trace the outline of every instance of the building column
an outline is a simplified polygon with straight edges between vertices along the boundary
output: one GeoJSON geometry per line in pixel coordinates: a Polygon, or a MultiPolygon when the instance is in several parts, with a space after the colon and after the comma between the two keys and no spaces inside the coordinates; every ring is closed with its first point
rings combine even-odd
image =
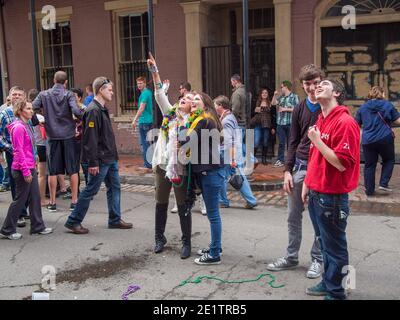
{"type": "Polygon", "coordinates": [[[292,74],[292,27],[291,6],[292,0],[274,0],[275,20],[275,58],[276,82],[277,88],[283,80],[288,80],[293,81],[292,74]]]}
{"type": "Polygon", "coordinates": [[[183,2],[179,4],[183,7],[185,16],[186,46],[187,72],[187,81],[191,83],[193,89],[197,91],[202,91],[203,88],[202,83],[202,47],[209,45],[208,44],[208,25],[207,23],[209,11],[209,7],[200,1],[196,1],[192,2],[183,2]]]}

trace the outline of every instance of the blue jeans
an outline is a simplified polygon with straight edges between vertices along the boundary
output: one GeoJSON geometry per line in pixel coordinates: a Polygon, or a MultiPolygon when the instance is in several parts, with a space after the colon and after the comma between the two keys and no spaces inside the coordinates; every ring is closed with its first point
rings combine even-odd
{"type": "Polygon", "coordinates": [[[8,173],[8,169],[7,168],[3,168],[4,176],[3,174],[2,183],[3,187],[8,188],[10,187],[9,177],[8,173]]]}
{"type": "MultiPolygon", "coordinates": [[[[240,127],[238,128],[242,130],[242,154],[243,158],[239,157],[239,162],[245,162],[246,160],[246,128],[244,127],[240,127]]],[[[250,152],[250,160],[253,164],[258,163],[258,160],[253,153],[254,152],[250,152]]],[[[255,140],[255,134],[254,136],[254,142],[255,140]]],[[[254,147],[250,149],[252,149],[255,147],[253,146],[254,147]]]]}
{"type": "Polygon", "coordinates": [[[85,182],[85,186],[87,186],[89,178],[89,174],[88,169],[89,167],[87,163],[81,163],[82,170],[84,175],[85,182]]]}
{"type": "Polygon", "coordinates": [[[139,124],[140,141],[141,147],[141,151],[143,156],[144,162],[144,166],[147,168],[152,168],[152,166],[150,162],[148,160],[146,156],[147,155],[147,151],[150,145],[148,141],[146,139],[147,133],[152,129],[152,125],[151,123],[149,124],[139,124]]]}
{"type": "Polygon", "coordinates": [[[262,147],[268,147],[270,136],[270,129],[268,128],[263,128],[260,126],[259,126],[254,129],[254,146],[255,148],[262,147]]]}
{"type": "Polygon", "coordinates": [[[349,261],[346,235],[347,219],[349,215],[349,201],[348,194],[333,195],[331,194],[323,194],[310,191],[309,203],[308,207],[310,212],[311,219],[317,234],[320,238],[322,255],[323,255],[324,271],[322,279],[328,293],[335,298],[342,299],[346,299],[345,290],[342,283],[346,274],[342,273],[344,267],[349,265],[349,261]]]}
{"type": "Polygon", "coordinates": [[[389,182],[391,178],[393,171],[395,162],[395,158],[394,139],[391,134],[386,137],[373,143],[367,144],[362,145],[365,160],[364,175],[364,182],[366,190],[366,195],[372,195],[375,190],[375,176],[376,168],[378,161],[378,156],[380,155],[382,160],[382,164],[381,175],[379,185],[383,187],[388,187],[389,182]]]}
{"type": "MultiPolygon", "coordinates": [[[[229,165],[225,165],[223,169],[224,169],[223,174],[224,172],[224,183],[223,183],[220,191],[220,195],[219,202],[225,206],[229,206],[229,200],[227,197],[227,188],[229,179],[234,173],[235,175],[235,169],[234,169],[229,165]]],[[[252,193],[252,191],[249,183],[246,177],[240,168],[237,169],[240,171],[243,178],[243,184],[240,190],[241,195],[249,205],[255,206],[257,204],[257,200],[252,193]]]]}
{"type": "Polygon", "coordinates": [[[279,141],[278,154],[278,158],[277,160],[281,161],[283,164],[284,160],[285,148],[287,148],[288,144],[288,141],[290,133],[290,125],[278,125],[277,128],[277,132],[279,141]]]}
{"type": "Polygon", "coordinates": [[[211,233],[210,250],[210,255],[213,257],[218,257],[220,253],[221,249],[222,224],[219,209],[219,198],[220,190],[224,182],[224,176],[223,172],[224,168],[220,168],[208,171],[202,173],[198,173],[199,180],[201,185],[203,197],[207,212],[207,216],[209,220],[210,224],[211,233]]]}
{"type": "Polygon", "coordinates": [[[120,208],[121,192],[118,161],[108,164],[100,164],[99,173],[95,176],[89,174],[88,183],[83,191],[79,195],[78,201],[75,208],[67,220],[66,224],[72,226],[81,224],[88,210],[91,200],[98,192],[103,181],[104,181],[107,189],[107,200],[109,215],[108,225],[113,225],[118,224],[121,219],[121,210],[120,208]]]}
{"type": "Polygon", "coordinates": [[[0,186],[3,182],[4,174],[5,173],[2,165],[0,163],[0,186]]]}

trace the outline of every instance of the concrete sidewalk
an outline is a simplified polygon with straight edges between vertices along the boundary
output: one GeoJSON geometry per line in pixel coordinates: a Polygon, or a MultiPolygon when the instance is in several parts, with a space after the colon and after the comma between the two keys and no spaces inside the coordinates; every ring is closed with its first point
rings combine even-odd
{"type": "MultiPolygon", "coordinates": [[[[121,155],[119,160],[121,181],[121,183],[147,185],[154,185],[154,181],[153,174],[145,171],[147,171],[143,166],[143,159],[139,156],[121,155]]],[[[283,167],[277,168],[270,164],[266,166],[260,164],[254,171],[252,176],[254,180],[251,183],[253,191],[269,191],[282,189],[283,183],[283,167]]]]}
{"type": "MultiPolygon", "coordinates": [[[[395,165],[390,185],[394,192],[389,193],[376,190],[376,195],[367,197],[364,192],[364,180],[363,176],[364,166],[362,163],[360,170],[360,174],[359,187],[352,193],[350,198],[352,205],[356,205],[357,210],[366,212],[370,211],[374,212],[382,210],[389,214],[400,214],[400,208],[396,205],[400,204],[400,165],[395,165]]],[[[283,184],[283,167],[276,168],[271,164],[265,166],[261,164],[255,169],[253,175],[254,179],[251,183],[252,191],[268,191],[284,195],[282,188],[283,184]]],[[[144,162],[140,156],[135,156],[121,155],[120,160],[120,166],[121,182],[125,184],[150,185],[154,185],[154,178],[152,173],[146,173],[142,167],[144,162]]],[[[380,172],[381,168],[378,164],[376,178],[376,185],[378,189],[379,184],[380,172]]]]}

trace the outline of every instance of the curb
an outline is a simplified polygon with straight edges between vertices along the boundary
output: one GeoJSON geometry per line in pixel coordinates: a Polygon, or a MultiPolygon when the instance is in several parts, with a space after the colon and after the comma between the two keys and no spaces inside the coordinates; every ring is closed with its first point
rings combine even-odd
{"type": "MultiPolygon", "coordinates": [[[[154,186],[154,176],[151,174],[146,174],[142,176],[136,175],[120,175],[120,181],[122,184],[137,185],[150,185],[154,186]]],[[[251,187],[252,191],[271,191],[278,190],[282,189],[283,185],[283,181],[275,181],[267,182],[259,181],[261,182],[254,181],[256,182],[250,182],[251,187]]],[[[228,186],[228,190],[235,190],[230,186],[228,186]]]]}
{"type": "MultiPolygon", "coordinates": [[[[350,203],[351,211],[355,214],[364,214],[384,216],[389,216],[400,217],[400,207],[398,203],[377,202],[373,201],[365,201],[357,199],[350,199],[350,203]]],[[[120,180],[122,184],[135,185],[141,185],[154,186],[154,176],[151,174],[147,174],[143,176],[123,175],[120,176],[120,180]]],[[[260,181],[250,182],[251,187],[252,191],[266,191],[264,192],[279,190],[283,189],[283,182],[279,180],[268,182],[260,181]]],[[[234,190],[229,184],[228,190],[234,190]]]]}

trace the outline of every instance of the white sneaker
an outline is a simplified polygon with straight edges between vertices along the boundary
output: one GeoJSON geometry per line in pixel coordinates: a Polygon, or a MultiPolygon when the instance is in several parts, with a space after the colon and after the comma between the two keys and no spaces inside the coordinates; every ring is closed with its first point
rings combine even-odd
{"type": "Polygon", "coordinates": [[[26,226],[26,222],[25,218],[19,218],[17,222],[17,227],[22,228],[24,228],[26,226]]]}
{"type": "Polygon", "coordinates": [[[5,235],[1,233],[0,232],[0,237],[4,239],[14,240],[18,240],[22,238],[22,235],[20,233],[16,233],[9,235],[5,235]]]}
{"type": "Polygon", "coordinates": [[[307,278],[314,279],[320,277],[322,273],[322,264],[321,264],[316,260],[314,260],[310,266],[306,274],[307,278]]]}
{"type": "Polygon", "coordinates": [[[207,215],[207,213],[206,208],[202,197],[201,195],[198,199],[199,206],[201,211],[202,215],[207,215]]]}
{"type": "Polygon", "coordinates": [[[178,213],[178,208],[176,202],[174,206],[171,210],[171,213],[178,213]]]}
{"type": "Polygon", "coordinates": [[[52,233],[53,231],[53,229],[51,228],[45,228],[44,230],[38,233],[38,234],[43,235],[47,235],[52,233]]]}
{"type": "Polygon", "coordinates": [[[267,270],[272,271],[279,271],[292,269],[297,267],[298,266],[298,262],[293,262],[284,257],[280,257],[282,258],[279,258],[274,262],[268,264],[267,266],[267,270]]]}
{"type": "Polygon", "coordinates": [[[285,165],[279,160],[277,160],[273,166],[276,167],[281,167],[285,165]]]}
{"type": "Polygon", "coordinates": [[[381,190],[387,192],[392,192],[393,190],[387,187],[379,186],[379,190],[381,190]]]}

